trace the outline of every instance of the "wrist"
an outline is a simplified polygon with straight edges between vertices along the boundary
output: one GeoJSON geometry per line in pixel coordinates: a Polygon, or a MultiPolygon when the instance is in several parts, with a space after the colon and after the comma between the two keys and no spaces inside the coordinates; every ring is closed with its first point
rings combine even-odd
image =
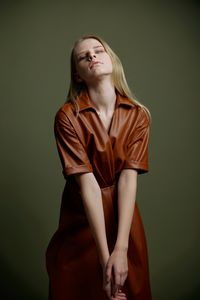
{"type": "Polygon", "coordinates": [[[124,245],[116,243],[114,249],[116,251],[127,252],[128,250],[128,245],[126,244],[122,244],[124,245]]]}
{"type": "Polygon", "coordinates": [[[105,269],[105,265],[106,266],[109,259],[110,255],[108,251],[106,251],[106,252],[99,256],[100,263],[103,269],[104,267],[105,269]]]}

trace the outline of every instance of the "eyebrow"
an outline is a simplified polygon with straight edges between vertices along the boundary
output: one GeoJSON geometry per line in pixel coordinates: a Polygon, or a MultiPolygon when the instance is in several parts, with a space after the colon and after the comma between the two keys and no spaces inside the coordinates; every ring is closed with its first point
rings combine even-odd
{"type": "MultiPolygon", "coordinates": [[[[97,45],[99,46],[94,46],[93,49],[100,48],[105,48],[101,45],[97,45]]],[[[84,51],[82,51],[77,54],[77,56],[78,56],[83,53],[87,53],[88,50],[84,51]]]]}

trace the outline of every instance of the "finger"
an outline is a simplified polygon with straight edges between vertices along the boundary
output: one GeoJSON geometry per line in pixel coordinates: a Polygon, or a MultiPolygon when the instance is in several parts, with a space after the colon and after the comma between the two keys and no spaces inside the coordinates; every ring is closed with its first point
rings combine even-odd
{"type": "Polygon", "coordinates": [[[122,287],[124,282],[123,281],[123,275],[121,273],[120,277],[120,281],[118,286],[118,290],[122,287]]]}
{"type": "Polygon", "coordinates": [[[117,299],[123,300],[121,299],[126,299],[126,294],[121,290],[120,290],[119,286],[114,286],[112,291],[112,295],[117,299]]]}
{"type": "Polygon", "coordinates": [[[103,288],[105,288],[109,285],[111,285],[111,281],[107,280],[106,275],[104,275],[103,282],[103,288]]]}
{"type": "Polygon", "coordinates": [[[107,291],[110,290],[110,283],[104,283],[103,285],[103,289],[107,291]]]}
{"type": "Polygon", "coordinates": [[[115,283],[114,276],[112,276],[111,279],[111,292],[113,297],[115,297],[116,294],[118,290],[118,287],[115,283]]]}
{"type": "Polygon", "coordinates": [[[126,294],[121,292],[117,292],[115,297],[119,299],[127,299],[126,296],[126,294]]]}
{"type": "Polygon", "coordinates": [[[122,286],[118,286],[118,293],[123,293],[122,288],[122,286]]]}
{"type": "Polygon", "coordinates": [[[123,286],[118,286],[117,288],[117,292],[118,294],[122,294],[125,295],[125,292],[123,290],[123,286]]]}
{"type": "Polygon", "coordinates": [[[127,299],[126,296],[126,295],[122,290],[123,286],[121,285],[122,286],[118,286],[117,291],[115,295],[116,296],[120,299],[127,299]]]}
{"type": "Polygon", "coordinates": [[[104,285],[104,289],[109,296],[111,296],[111,284],[109,281],[109,283],[104,285]]]}
{"type": "Polygon", "coordinates": [[[112,264],[108,264],[106,267],[106,280],[108,283],[111,279],[112,268],[112,264]]]}
{"type": "Polygon", "coordinates": [[[115,283],[115,284],[117,287],[121,285],[121,277],[119,273],[117,272],[115,272],[115,277],[114,275],[115,283]]]}
{"type": "Polygon", "coordinates": [[[125,271],[125,273],[121,275],[120,281],[121,283],[120,282],[121,286],[123,286],[127,278],[127,274],[128,275],[125,271]]]}
{"type": "Polygon", "coordinates": [[[113,287],[112,292],[113,290],[113,294],[114,296],[117,292],[119,288],[120,285],[121,287],[120,280],[120,275],[119,274],[115,274],[114,278],[113,287]]]}
{"type": "Polygon", "coordinates": [[[111,281],[107,282],[104,281],[103,288],[103,289],[107,295],[110,300],[111,298],[111,294],[112,296],[111,289],[111,281]]]}
{"type": "Polygon", "coordinates": [[[118,294],[113,298],[116,300],[126,300],[126,298],[127,300],[126,295],[122,295],[118,294]]]}
{"type": "MultiPolygon", "coordinates": [[[[115,296],[111,296],[111,299],[114,300],[127,300],[126,296],[122,295],[124,296],[117,295],[115,296]]],[[[109,299],[110,299],[110,298],[109,297],[109,299]]]]}

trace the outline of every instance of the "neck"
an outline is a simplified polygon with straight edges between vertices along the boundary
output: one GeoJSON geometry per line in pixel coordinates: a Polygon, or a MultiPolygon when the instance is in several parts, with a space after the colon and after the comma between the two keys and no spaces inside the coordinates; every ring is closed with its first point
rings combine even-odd
{"type": "Polygon", "coordinates": [[[90,86],[88,86],[88,91],[90,98],[93,102],[96,107],[99,111],[107,111],[111,109],[114,109],[116,98],[115,88],[111,81],[101,81],[94,85],[90,86]]]}

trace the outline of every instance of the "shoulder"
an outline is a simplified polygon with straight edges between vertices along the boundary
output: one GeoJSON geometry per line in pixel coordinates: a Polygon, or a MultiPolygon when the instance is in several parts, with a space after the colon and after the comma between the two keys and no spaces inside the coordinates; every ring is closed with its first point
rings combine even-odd
{"type": "Polygon", "coordinates": [[[121,104],[126,107],[128,107],[128,111],[129,109],[131,111],[131,115],[136,119],[143,121],[147,123],[149,123],[151,118],[149,110],[146,106],[142,104],[138,101],[134,99],[130,98],[127,96],[123,96],[119,94],[118,95],[117,100],[119,104],[121,104]]]}
{"type": "Polygon", "coordinates": [[[69,115],[72,113],[73,113],[73,104],[71,102],[67,102],[63,104],[57,111],[55,115],[55,121],[64,121],[68,120],[69,115]]]}
{"type": "Polygon", "coordinates": [[[144,107],[139,107],[139,114],[141,121],[142,121],[148,125],[150,124],[150,113],[149,111],[146,107],[142,106],[144,107]]]}
{"type": "Polygon", "coordinates": [[[134,107],[132,109],[132,113],[134,116],[134,118],[138,126],[149,126],[151,122],[150,114],[148,109],[144,106],[137,104],[139,103],[134,103],[134,107]]]}
{"type": "Polygon", "coordinates": [[[54,130],[61,129],[61,128],[67,130],[67,129],[72,130],[72,126],[73,127],[70,121],[71,117],[69,116],[73,114],[73,104],[69,102],[67,102],[63,104],[57,111],[54,118],[54,130]]]}

